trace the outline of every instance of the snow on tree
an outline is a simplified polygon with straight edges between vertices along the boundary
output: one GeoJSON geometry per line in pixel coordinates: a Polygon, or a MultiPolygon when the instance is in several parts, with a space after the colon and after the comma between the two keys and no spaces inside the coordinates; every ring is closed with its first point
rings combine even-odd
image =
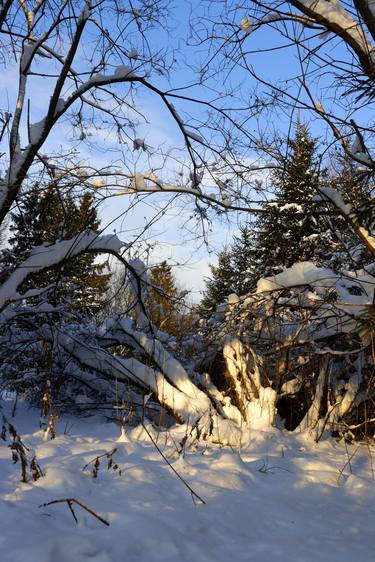
{"type": "Polygon", "coordinates": [[[372,401],[374,394],[372,386],[367,383],[374,375],[374,369],[371,345],[373,324],[369,315],[372,309],[373,287],[374,277],[365,270],[349,273],[344,276],[327,268],[318,267],[311,262],[300,262],[274,276],[258,281],[257,291],[236,302],[228,299],[224,316],[211,323],[208,336],[211,353],[199,367],[213,374],[221,391],[228,396],[251,427],[268,419],[269,424],[275,423],[277,410],[279,423],[291,430],[304,431],[317,441],[326,430],[339,435],[372,435],[374,430],[372,401]],[[216,360],[222,354],[225,360],[224,364],[216,360]],[[219,381],[218,370],[222,373],[219,381]]]}
{"type": "Polygon", "coordinates": [[[316,141],[311,137],[307,126],[298,121],[294,138],[288,140],[285,157],[280,161],[280,167],[272,173],[271,181],[275,194],[274,201],[263,205],[270,210],[268,214],[259,218],[256,225],[256,240],[253,246],[253,255],[250,262],[254,270],[253,287],[258,279],[276,273],[300,261],[319,259],[318,252],[324,252],[322,233],[322,223],[312,214],[314,197],[319,183],[319,173],[316,152],[316,141]]]}
{"type": "MultiPolygon", "coordinates": [[[[185,124],[176,105],[184,99],[171,90],[169,80],[160,78],[167,73],[169,59],[168,50],[152,49],[148,35],[157,24],[161,33],[167,2],[145,5],[135,12],[129,2],[124,9],[107,2],[93,6],[86,2],[79,3],[67,1],[57,10],[45,2],[20,7],[7,3],[0,11],[0,30],[6,26],[7,32],[4,37],[19,63],[18,90],[9,102],[15,110],[10,115],[2,106],[2,171],[0,183],[0,222],[4,221],[14,205],[22,206],[27,184],[33,181],[40,187],[43,177],[55,177],[62,181],[68,176],[75,178],[76,187],[88,187],[100,190],[103,199],[110,193],[122,197],[125,209],[131,210],[142,188],[166,192],[189,193],[211,204],[216,198],[204,198],[198,190],[197,158],[209,146],[185,124]],[[167,111],[186,148],[195,182],[194,190],[185,183],[176,187],[158,179],[153,172],[131,171],[126,159],[133,151],[135,144],[127,145],[128,139],[141,138],[134,133],[142,116],[133,103],[137,89],[147,90],[167,111]],[[76,147],[71,144],[64,157],[51,143],[54,130],[58,131],[62,121],[69,132],[64,131],[64,137],[74,136],[74,145],[87,142],[91,149],[85,155],[85,166],[78,167],[71,161],[76,147]],[[100,139],[100,151],[109,160],[99,169],[92,140],[103,128],[117,139],[106,152],[100,139]],[[45,114],[33,117],[37,113],[32,92],[34,77],[48,99],[45,114]],[[107,28],[115,25],[128,31],[114,40],[107,28]],[[128,41],[133,41],[138,36],[137,55],[128,41]],[[65,37],[66,41],[56,44],[55,36],[65,37]]],[[[48,227],[57,223],[41,224],[43,241],[34,240],[14,262],[14,267],[3,272],[0,289],[2,380],[19,392],[43,395],[43,389],[47,383],[56,400],[71,400],[85,391],[87,401],[99,394],[113,402],[116,378],[125,397],[129,397],[129,385],[138,388],[138,396],[151,391],[162,406],[166,407],[180,420],[194,424],[206,435],[213,433],[212,424],[230,421],[223,412],[213,408],[213,402],[193,383],[180,363],[164,346],[166,337],[151,324],[145,305],[147,282],[144,266],[139,261],[126,259],[123,254],[131,245],[119,241],[116,236],[100,236],[96,232],[94,216],[91,231],[82,219],[79,234],[49,236],[48,227]],[[128,272],[131,281],[133,321],[122,313],[121,339],[108,339],[109,323],[104,323],[104,330],[72,317],[69,310],[62,310],[58,301],[52,303],[46,296],[57,284],[46,274],[52,267],[64,271],[84,255],[93,256],[99,252],[113,254],[128,272]],[[124,338],[129,357],[117,356],[114,348],[124,346],[124,338]],[[45,359],[43,368],[34,359],[42,353],[45,359]],[[39,276],[38,283],[31,287],[31,280],[39,276]]],[[[43,202],[42,189],[35,196],[36,209],[43,202]]],[[[216,145],[211,150],[219,156],[221,151],[216,145]]],[[[216,111],[225,114],[219,106],[216,111]]]]}
{"type": "MultiPolygon", "coordinates": [[[[343,2],[258,2],[243,9],[238,5],[219,16],[220,23],[214,34],[217,40],[224,37],[225,48],[217,50],[228,60],[234,80],[233,64],[240,64],[243,84],[246,71],[256,80],[258,70],[249,65],[243,47],[264,26],[286,35],[297,48],[298,71],[281,83],[259,80],[266,92],[253,91],[243,106],[234,110],[232,91],[222,91],[227,80],[218,80],[216,73],[203,68],[199,80],[206,88],[201,100],[195,98],[197,83],[189,89],[171,87],[168,50],[157,47],[147,34],[163,21],[165,2],[143,3],[135,10],[129,1],[121,8],[105,1],[96,5],[67,1],[57,9],[43,0],[32,7],[6,2],[0,9],[0,29],[6,49],[19,62],[18,91],[2,104],[0,204],[0,223],[4,222],[14,205],[20,203],[25,184],[54,170],[61,178],[72,171],[68,158],[64,166],[60,151],[51,149],[54,133],[68,128],[78,148],[82,142],[89,146],[87,167],[76,172],[77,184],[88,183],[101,194],[120,197],[129,212],[140,199],[188,197],[193,201],[192,216],[204,226],[212,210],[221,213],[232,211],[272,215],[272,204],[259,208],[259,172],[275,168],[272,150],[263,130],[276,121],[262,118],[274,106],[291,116],[295,108],[313,112],[327,130],[328,143],[338,143],[346,156],[369,175],[375,170],[367,123],[359,125],[350,120],[362,99],[371,100],[374,91],[373,26],[369,12],[360,6],[355,17],[343,2]],[[138,128],[142,117],[135,103],[139,90],[147,91],[166,112],[182,144],[173,150],[154,151],[133,141],[141,138],[138,128]],[[331,65],[322,57],[321,34],[328,32],[345,44],[351,54],[343,65],[331,65]],[[339,94],[329,109],[319,79],[327,85],[333,73],[338,90],[355,100],[346,112],[339,94]],[[46,91],[46,109],[38,116],[31,91],[36,80],[46,91]],[[104,164],[93,161],[92,140],[99,136],[104,164]],[[183,107],[197,103],[200,109],[189,117],[183,107]],[[128,32],[114,37],[107,30],[115,26],[128,32]],[[221,34],[227,16],[236,20],[221,34]],[[117,139],[105,151],[104,137],[117,139]],[[131,54],[136,37],[137,55],[131,54]],[[183,170],[176,174],[176,160],[183,170]]],[[[288,428],[311,431],[317,439],[327,426],[341,434],[369,425],[361,410],[373,402],[371,365],[367,364],[373,342],[372,316],[374,280],[371,267],[342,274],[306,261],[291,265],[291,260],[305,259],[315,233],[314,215],[303,209],[300,218],[287,228],[290,256],[271,247],[278,261],[271,271],[288,268],[259,282],[257,292],[242,300],[230,295],[218,315],[212,318],[210,340],[197,333],[187,357],[180,357],[173,340],[152,325],[145,303],[149,286],[145,265],[128,257],[131,242],[85,230],[67,239],[32,247],[15,269],[6,273],[0,284],[1,379],[19,392],[42,392],[46,385],[55,392],[54,399],[74,400],[79,394],[89,401],[99,397],[110,402],[142,399],[146,393],[179,422],[187,425],[187,436],[239,446],[244,428],[267,429],[278,421],[282,401],[303,391],[306,402],[288,428]],[[75,322],[67,312],[57,324],[50,321],[60,311],[44,297],[49,285],[21,289],[30,277],[87,253],[110,253],[127,269],[132,293],[131,310],[121,311],[99,323],[75,322]],[[204,362],[215,350],[220,356],[230,391],[216,386],[204,362]],[[46,356],[43,368],[38,370],[32,357],[42,353],[46,356]],[[304,254],[293,244],[297,236],[303,237],[304,254]],[[15,359],[21,363],[25,376],[19,377],[15,359]]],[[[353,210],[336,189],[318,185],[313,172],[306,164],[311,148],[301,131],[302,154],[293,149],[306,177],[285,167],[284,174],[293,175],[297,194],[275,202],[281,213],[307,206],[314,190],[321,209],[331,208],[342,216],[371,255],[375,256],[375,237],[361,210],[353,210]]],[[[223,280],[206,307],[210,309],[229,292],[230,258],[225,258],[221,274],[223,280]]],[[[209,51],[209,65],[220,60],[209,51]]],[[[193,34],[201,32],[202,26],[192,27],[193,34]]]]}
{"type": "MultiPolygon", "coordinates": [[[[11,234],[8,242],[8,246],[2,257],[3,265],[13,270],[25,259],[34,246],[47,245],[71,238],[86,229],[98,233],[100,224],[92,195],[87,191],[80,195],[76,195],[59,187],[55,181],[45,186],[33,185],[23,193],[19,204],[14,212],[10,214],[12,222],[9,229],[11,234]]],[[[21,291],[35,287],[49,284],[53,285],[53,291],[50,297],[55,305],[64,301],[69,302],[72,307],[86,312],[98,310],[100,303],[100,298],[105,290],[109,275],[102,273],[104,266],[95,264],[95,256],[91,253],[74,260],[67,259],[63,265],[59,265],[53,269],[29,277],[21,291]]]]}

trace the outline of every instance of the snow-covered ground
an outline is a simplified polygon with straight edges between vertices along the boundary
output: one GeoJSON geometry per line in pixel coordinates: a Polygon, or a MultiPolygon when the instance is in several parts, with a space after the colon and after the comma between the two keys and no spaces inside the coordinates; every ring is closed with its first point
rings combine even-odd
{"type": "MultiPolygon", "coordinates": [[[[40,464],[46,472],[46,476],[31,484],[20,483],[20,465],[11,463],[10,450],[0,440],[0,562],[137,562],[170,561],[203,562],[210,561],[367,562],[374,561],[375,487],[372,470],[371,452],[375,463],[375,451],[362,444],[347,445],[330,440],[315,444],[307,441],[302,435],[298,437],[278,431],[252,434],[240,452],[212,445],[188,451],[178,458],[171,436],[165,446],[165,434],[159,434],[158,444],[180,474],[205,501],[205,505],[193,501],[189,492],[161,457],[142,427],[130,429],[126,438],[119,439],[119,426],[97,418],[76,419],[64,417],[57,426],[58,436],[54,441],[45,441],[39,428],[37,412],[20,405],[14,422],[25,443],[35,449],[40,464]],[[37,507],[50,500],[73,497],[92,508],[110,523],[109,528],[79,507],[74,507],[78,520],[76,524],[66,504],[58,504],[43,508],[37,507]],[[113,458],[122,471],[107,470],[106,461],[101,463],[97,478],[82,469],[87,462],[115,447],[119,448],[113,458]]],[[[4,412],[8,414],[12,403],[4,401],[4,412]]],[[[177,441],[182,436],[174,431],[173,438],[177,441]]]]}

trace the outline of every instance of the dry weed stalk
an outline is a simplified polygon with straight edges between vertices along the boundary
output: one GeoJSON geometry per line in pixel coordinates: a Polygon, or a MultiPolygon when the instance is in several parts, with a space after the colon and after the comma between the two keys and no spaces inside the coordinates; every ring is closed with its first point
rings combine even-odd
{"type": "Polygon", "coordinates": [[[14,425],[9,422],[3,414],[2,416],[2,427],[0,435],[1,439],[6,442],[8,438],[8,433],[12,440],[8,445],[11,450],[13,463],[15,464],[20,460],[21,470],[21,482],[28,483],[30,476],[33,481],[37,480],[41,477],[45,475],[37,461],[36,456],[23,442],[14,425]]]}
{"type": "Polygon", "coordinates": [[[82,471],[86,470],[90,465],[93,465],[91,472],[93,478],[97,478],[99,472],[100,464],[100,459],[106,457],[108,461],[107,464],[107,470],[118,471],[119,476],[121,477],[122,471],[117,463],[113,464],[113,456],[116,452],[118,448],[115,448],[110,451],[98,456],[91,460],[83,467],[82,471]]]}

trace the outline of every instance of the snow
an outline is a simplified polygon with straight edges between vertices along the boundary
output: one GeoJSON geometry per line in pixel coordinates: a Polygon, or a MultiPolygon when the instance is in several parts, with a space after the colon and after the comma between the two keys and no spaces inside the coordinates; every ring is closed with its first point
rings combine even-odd
{"type": "Polygon", "coordinates": [[[114,74],[116,78],[127,78],[133,76],[133,70],[131,67],[124,65],[118,65],[115,70],[115,74],[114,74]]]}
{"type": "Polygon", "coordinates": [[[128,66],[124,65],[120,65],[115,68],[114,74],[107,74],[99,73],[93,74],[89,80],[81,85],[72,95],[67,101],[65,105],[69,105],[70,101],[69,102],[70,98],[74,97],[75,98],[88,89],[92,86],[110,84],[113,82],[116,82],[120,80],[133,79],[137,77],[132,68],[128,66]]]}
{"type": "Polygon", "coordinates": [[[204,138],[192,131],[184,129],[187,136],[191,139],[196,141],[200,143],[204,143],[204,138]]]}
{"type": "Polygon", "coordinates": [[[39,141],[42,135],[45,125],[45,118],[42,119],[42,120],[34,124],[30,124],[29,129],[29,140],[31,144],[37,144],[39,141]]]}
{"type": "Polygon", "coordinates": [[[135,138],[133,142],[133,147],[134,151],[140,150],[141,149],[145,151],[147,150],[147,146],[145,142],[145,139],[141,138],[135,138]]]}
{"type": "MultiPolygon", "coordinates": [[[[338,274],[327,268],[319,268],[311,262],[299,262],[279,274],[258,281],[256,294],[249,297],[243,302],[243,307],[251,305],[254,299],[260,296],[266,300],[266,306],[272,307],[274,302],[272,292],[288,288],[293,288],[292,295],[286,298],[306,307],[313,313],[310,317],[309,327],[301,329],[296,327],[296,331],[289,326],[286,336],[304,340],[317,341],[330,336],[336,336],[340,333],[347,334],[354,332],[359,333],[364,343],[368,343],[366,332],[361,330],[361,318],[367,314],[368,308],[373,302],[375,279],[367,270],[347,271],[338,274]],[[329,302],[332,295],[335,302],[329,302]]],[[[375,238],[368,234],[364,229],[360,229],[362,237],[375,247],[375,238]]]]}
{"type": "Polygon", "coordinates": [[[91,15],[92,9],[90,0],[86,0],[85,5],[82,11],[80,16],[79,21],[86,21],[91,15]]]}
{"type": "Polygon", "coordinates": [[[282,289],[285,287],[292,287],[300,285],[310,285],[319,284],[319,286],[331,287],[334,286],[337,280],[337,276],[334,272],[327,268],[321,268],[310,262],[299,262],[279,274],[272,277],[261,279],[258,281],[257,288],[257,293],[282,289]]]}
{"type": "Polygon", "coordinates": [[[147,187],[145,181],[145,176],[141,173],[136,173],[132,181],[132,188],[136,190],[147,190],[147,187]]]}
{"type": "Polygon", "coordinates": [[[355,136],[355,138],[351,147],[351,152],[354,154],[361,153],[362,151],[362,145],[363,145],[361,137],[356,133],[355,136]]]}
{"type": "Polygon", "coordinates": [[[373,163],[371,156],[366,153],[362,153],[357,153],[356,155],[356,159],[360,161],[363,164],[368,165],[372,165],[373,163]]]}
{"type": "Polygon", "coordinates": [[[330,26],[336,27],[338,26],[349,35],[366,54],[372,50],[372,46],[368,38],[357,21],[355,21],[348,11],[344,7],[341,2],[334,0],[300,0],[300,4],[308,9],[313,11],[320,18],[329,22],[330,26]]]}
{"type": "Polygon", "coordinates": [[[332,188],[322,187],[321,186],[320,190],[325,197],[327,199],[335,204],[338,209],[345,215],[350,215],[352,211],[352,208],[350,204],[345,204],[340,193],[336,190],[332,188]]]}
{"type": "Polygon", "coordinates": [[[100,188],[105,186],[105,181],[102,179],[104,178],[96,177],[91,182],[92,187],[96,188],[100,188]]]}
{"type": "MultiPolygon", "coordinates": [[[[372,159],[370,155],[366,152],[366,148],[361,137],[356,133],[354,142],[351,148],[351,152],[357,161],[359,161],[364,164],[372,164],[372,159]]],[[[373,60],[374,52],[375,48],[373,48],[370,55],[373,60]]]]}
{"type": "Polygon", "coordinates": [[[263,430],[271,428],[274,423],[276,412],[275,404],[277,395],[276,396],[276,391],[269,387],[264,388],[260,386],[259,391],[259,398],[249,402],[247,409],[247,415],[251,429],[256,430],[263,430]]]}
{"type": "Polygon", "coordinates": [[[107,76],[105,74],[101,73],[96,73],[91,77],[90,82],[94,84],[97,82],[101,82],[106,80],[107,78],[107,76]]]}
{"type": "Polygon", "coordinates": [[[24,74],[26,70],[29,70],[30,61],[34,51],[34,47],[33,44],[29,43],[24,45],[21,61],[20,68],[21,72],[24,74]]]}
{"type": "MultiPolygon", "coordinates": [[[[184,428],[174,428],[169,432],[157,432],[150,423],[120,432],[119,426],[99,418],[77,419],[64,416],[57,424],[57,439],[45,442],[39,426],[39,413],[20,404],[16,416],[12,421],[20,432],[25,443],[35,449],[38,461],[46,475],[33,483],[21,484],[18,464],[12,464],[6,442],[0,448],[0,515],[2,523],[1,544],[1,562],[86,562],[116,562],[121,559],[130,562],[214,562],[243,561],[318,562],[369,562],[373,560],[373,524],[375,513],[375,491],[371,465],[374,447],[359,444],[347,445],[331,440],[314,444],[305,440],[304,435],[294,435],[279,431],[251,433],[245,437],[241,451],[203,444],[179,456],[173,443],[182,440],[184,428]],[[57,504],[42,508],[37,507],[51,500],[72,497],[86,504],[109,522],[109,528],[77,506],[73,506],[79,523],[75,523],[67,505],[57,504]],[[117,447],[114,459],[122,471],[107,470],[106,459],[100,465],[97,478],[93,478],[89,470],[82,471],[85,463],[117,447]],[[194,502],[188,490],[167,465],[151,442],[149,431],[174,468],[206,503],[194,502]]],[[[4,404],[7,416],[13,404],[7,400],[4,404]]]]}
{"type": "Polygon", "coordinates": [[[253,23],[251,19],[247,18],[243,18],[241,21],[240,26],[241,30],[246,34],[250,34],[253,28],[253,23]]]}
{"type": "MultiPolygon", "coordinates": [[[[191,381],[187,373],[180,362],[175,359],[164,347],[161,342],[154,338],[148,336],[143,332],[133,329],[131,321],[126,318],[119,321],[119,325],[125,333],[128,333],[138,344],[140,348],[145,350],[150,357],[152,357],[155,363],[166,376],[175,386],[179,390],[184,393],[193,400],[194,405],[201,407],[203,411],[209,407],[209,403],[206,395],[200,391],[191,381]]],[[[138,272],[142,277],[142,268],[138,272]]],[[[145,267],[142,261],[138,260],[144,268],[145,267]]],[[[132,264],[135,270],[134,264],[134,260],[132,260],[132,264]]]]}
{"type": "Polygon", "coordinates": [[[228,295],[226,300],[229,305],[237,305],[240,300],[237,294],[233,293],[232,293],[228,295]]]}
{"type": "Polygon", "coordinates": [[[280,211],[291,210],[302,213],[304,211],[302,206],[296,203],[287,203],[279,207],[279,209],[280,211]]]}
{"type": "Polygon", "coordinates": [[[65,105],[66,102],[65,102],[64,98],[58,98],[58,100],[56,104],[55,113],[55,115],[61,112],[63,112],[65,105]]]}
{"type": "Polygon", "coordinates": [[[177,111],[175,107],[172,103],[169,103],[169,107],[171,112],[173,116],[180,125],[182,126],[182,120],[177,111]]]}
{"type": "Polygon", "coordinates": [[[131,49],[128,55],[129,59],[131,59],[136,60],[139,56],[137,51],[134,47],[133,49],[131,49]]]}
{"type": "Polygon", "coordinates": [[[72,257],[84,251],[89,248],[93,251],[97,250],[118,252],[122,248],[123,244],[116,236],[110,235],[100,236],[96,233],[89,231],[80,234],[71,239],[60,241],[48,246],[43,245],[34,247],[31,251],[29,257],[17,267],[17,268],[0,287],[0,309],[9,302],[13,300],[17,300],[20,296],[17,291],[18,288],[30,273],[37,272],[59,263],[68,257],[72,257]]]}

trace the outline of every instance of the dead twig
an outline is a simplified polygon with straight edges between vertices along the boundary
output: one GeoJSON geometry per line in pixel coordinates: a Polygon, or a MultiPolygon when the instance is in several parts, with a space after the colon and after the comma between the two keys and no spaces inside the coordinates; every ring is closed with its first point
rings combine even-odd
{"type": "Polygon", "coordinates": [[[150,433],[144,424],[142,422],[142,425],[147,434],[155,447],[164,460],[171,469],[175,474],[183,483],[188,489],[191,493],[192,497],[198,499],[202,504],[206,504],[206,503],[190,486],[175,469],[160,449],[150,433]]]}
{"type": "Polygon", "coordinates": [[[74,498],[65,498],[61,499],[53,500],[52,501],[39,505],[39,508],[46,507],[50,505],[61,503],[67,503],[70,510],[76,523],[78,524],[78,520],[72,506],[74,504],[76,504],[96,518],[105,525],[109,527],[109,522],[102,517],[91,508],[79,501],[74,498]]]}

